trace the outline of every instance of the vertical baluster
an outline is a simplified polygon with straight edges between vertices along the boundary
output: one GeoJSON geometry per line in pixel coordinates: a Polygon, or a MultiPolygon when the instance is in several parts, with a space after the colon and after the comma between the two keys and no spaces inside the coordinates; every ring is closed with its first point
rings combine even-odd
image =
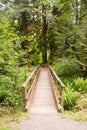
{"type": "Polygon", "coordinates": [[[24,85],[22,86],[23,94],[23,99],[25,105],[26,103],[26,99],[27,93],[26,86],[24,85]]]}
{"type": "Polygon", "coordinates": [[[61,98],[60,99],[60,104],[62,107],[63,109],[63,102],[64,98],[63,100],[64,92],[64,88],[66,88],[61,86],[60,93],[61,98]]]}

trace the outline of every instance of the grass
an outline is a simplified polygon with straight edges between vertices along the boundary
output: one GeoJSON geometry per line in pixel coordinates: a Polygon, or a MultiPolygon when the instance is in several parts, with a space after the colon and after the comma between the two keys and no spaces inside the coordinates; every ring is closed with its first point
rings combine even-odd
{"type": "Polygon", "coordinates": [[[16,130],[14,129],[19,130],[19,121],[20,123],[19,117],[16,116],[12,113],[8,113],[10,114],[6,114],[2,116],[0,116],[0,130],[12,130],[10,129],[16,130]]]}
{"type": "Polygon", "coordinates": [[[0,130],[9,130],[9,128],[2,127],[1,129],[0,127],[0,130]]]}
{"type": "Polygon", "coordinates": [[[79,121],[87,121],[87,114],[86,114],[81,111],[78,112],[74,111],[76,112],[70,111],[64,111],[62,115],[62,118],[66,118],[66,117],[70,119],[73,119],[79,121]]]}
{"type": "Polygon", "coordinates": [[[1,129],[0,127],[0,130],[9,130],[9,128],[2,127],[1,129]]]}
{"type": "Polygon", "coordinates": [[[72,110],[74,111],[64,111],[62,115],[63,118],[67,117],[78,121],[87,121],[87,93],[83,93],[85,94],[81,94],[79,102],[75,109],[72,110]]]}
{"type": "Polygon", "coordinates": [[[21,120],[25,118],[29,119],[30,118],[29,114],[28,114],[24,112],[22,111],[24,110],[17,108],[15,111],[13,108],[9,107],[10,108],[4,107],[1,108],[0,106],[0,110],[2,111],[2,114],[0,114],[0,130],[21,130],[19,128],[21,120]]]}
{"type": "Polygon", "coordinates": [[[28,119],[30,118],[29,114],[26,113],[20,110],[16,110],[18,111],[15,111],[15,113],[12,113],[6,114],[2,116],[0,116],[0,130],[20,130],[20,128],[19,128],[21,120],[25,118],[28,119]]]}
{"type": "Polygon", "coordinates": [[[20,110],[16,110],[18,111],[15,111],[15,113],[11,113],[0,116],[0,130],[20,130],[19,127],[21,125],[19,125],[23,117],[24,118],[25,117],[29,119],[29,114],[27,117],[27,114],[20,110]]]}

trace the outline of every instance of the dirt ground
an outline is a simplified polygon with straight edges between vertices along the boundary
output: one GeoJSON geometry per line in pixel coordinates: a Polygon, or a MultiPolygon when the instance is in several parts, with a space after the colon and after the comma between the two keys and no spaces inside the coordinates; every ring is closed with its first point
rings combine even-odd
{"type": "Polygon", "coordinates": [[[27,117],[25,120],[24,118],[20,124],[20,130],[71,130],[69,129],[74,130],[87,130],[87,122],[73,121],[75,120],[68,119],[66,118],[62,119],[59,114],[31,114],[28,120],[27,117]]]}

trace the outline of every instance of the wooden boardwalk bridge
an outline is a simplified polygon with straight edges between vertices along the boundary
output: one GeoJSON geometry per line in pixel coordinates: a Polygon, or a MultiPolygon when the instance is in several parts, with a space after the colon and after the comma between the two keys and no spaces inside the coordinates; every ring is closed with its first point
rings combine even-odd
{"type": "Polygon", "coordinates": [[[56,113],[58,111],[62,111],[63,107],[63,94],[65,86],[60,79],[53,70],[50,66],[40,67],[39,65],[31,74],[22,86],[23,88],[23,98],[25,105],[25,110],[31,113],[56,113]],[[59,86],[59,90],[58,88],[59,86]]]}

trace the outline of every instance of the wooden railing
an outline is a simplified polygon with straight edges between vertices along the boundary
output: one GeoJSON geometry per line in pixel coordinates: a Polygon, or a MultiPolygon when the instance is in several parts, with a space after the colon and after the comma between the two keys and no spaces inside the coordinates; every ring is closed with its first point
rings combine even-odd
{"type": "Polygon", "coordinates": [[[24,83],[22,86],[23,92],[23,98],[25,106],[25,110],[27,111],[28,107],[29,107],[31,98],[34,91],[34,88],[38,79],[39,71],[39,66],[36,67],[36,68],[31,74],[28,78],[24,83]],[[26,87],[29,85],[29,88],[26,87]]]}
{"type": "Polygon", "coordinates": [[[63,100],[64,95],[63,92],[64,94],[65,85],[64,84],[57,75],[54,71],[50,65],[48,66],[51,74],[50,75],[51,85],[53,90],[54,96],[56,101],[57,107],[59,111],[63,110],[63,102],[64,98],[63,100]],[[58,84],[60,86],[59,90],[59,94],[58,91],[58,87],[57,89],[58,84]]]}
{"type": "MultiPolygon", "coordinates": [[[[27,79],[22,86],[23,92],[23,99],[25,106],[25,110],[27,111],[29,109],[31,101],[31,99],[35,90],[36,83],[37,83],[40,71],[40,66],[37,66],[36,68],[27,79]]],[[[58,110],[59,111],[63,110],[63,102],[64,98],[63,100],[64,94],[63,95],[65,87],[65,86],[64,84],[57,75],[54,71],[51,66],[48,65],[49,69],[49,77],[50,75],[49,79],[50,79],[53,92],[56,103],[58,110]],[[59,87],[60,85],[59,89],[60,88],[58,92],[58,85],[59,87]]]]}

